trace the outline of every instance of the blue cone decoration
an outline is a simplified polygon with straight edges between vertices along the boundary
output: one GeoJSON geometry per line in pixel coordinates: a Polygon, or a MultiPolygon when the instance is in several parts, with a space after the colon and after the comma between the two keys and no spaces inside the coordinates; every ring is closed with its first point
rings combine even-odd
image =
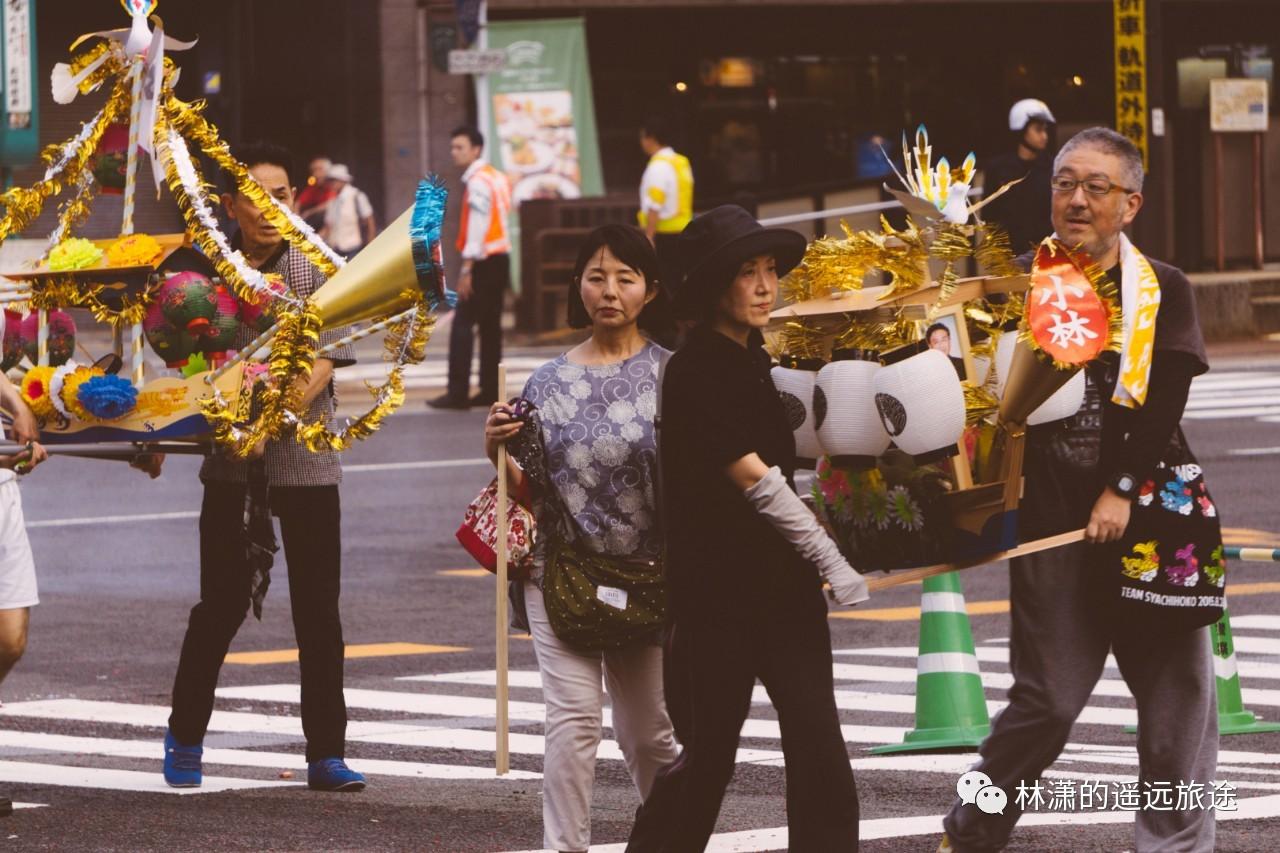
{"type": "Polygon", "coordinates": [[[437,175],[431,174],[419,183],[409,230],[414,261],[417,272],[419,287],[431,309],[436,310],[443,306],[454,307],[457,299],[456,294],[447,288],[440,239],[448,192],[443,179],[437,175]]]}

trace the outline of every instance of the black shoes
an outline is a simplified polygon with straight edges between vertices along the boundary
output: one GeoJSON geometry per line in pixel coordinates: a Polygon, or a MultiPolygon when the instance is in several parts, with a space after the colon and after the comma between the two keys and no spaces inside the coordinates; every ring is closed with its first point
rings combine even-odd
{"type": "Polygon", "coordinates": [[[429,400],[426,402],[431,408],[446,410],[466,410],[470,408],[471,402],[464,398],[459,398],[447,393],[429,400]]]}
{"type": "Polygon", "coordinates": [[[427,401],[428,405],[433,408],[445,410],[466,410],[477,407],[489,408],[498,398],[481,393],[475,395],[468,399],[457,397],[446,393],[427,401]]]}

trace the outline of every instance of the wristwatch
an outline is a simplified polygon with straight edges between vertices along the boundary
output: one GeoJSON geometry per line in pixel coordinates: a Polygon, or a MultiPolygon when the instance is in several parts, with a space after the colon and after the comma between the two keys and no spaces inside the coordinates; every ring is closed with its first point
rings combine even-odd
{"type": "Polygon", "coordinates": [[[1123,497],[1131,499],[1136,496],[1138,488],[1138,481],[1133,475],[1121,472],[1116,475],[1109,484],[1113,490],[1123,497]]]}

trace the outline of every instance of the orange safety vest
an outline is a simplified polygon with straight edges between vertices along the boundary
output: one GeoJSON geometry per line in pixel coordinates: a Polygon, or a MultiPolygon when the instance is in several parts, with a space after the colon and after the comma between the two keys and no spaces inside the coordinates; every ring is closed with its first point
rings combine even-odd
{"type": "Polygon", "coordinates": [[[506,176],[487,162],[471,176],[465,187],[462,202],[463,213],[457,241],[458,250],[463,251],[467,243],[468,228],[471,219],[469,205],[470,185],[472,181],[481,181],[487,185],[492,201],[483,246],[486,258],[492,255],[508,253],[512,250],[508,227],[508,217],[511,207],[511,193],[510,184],[506,176]]]}

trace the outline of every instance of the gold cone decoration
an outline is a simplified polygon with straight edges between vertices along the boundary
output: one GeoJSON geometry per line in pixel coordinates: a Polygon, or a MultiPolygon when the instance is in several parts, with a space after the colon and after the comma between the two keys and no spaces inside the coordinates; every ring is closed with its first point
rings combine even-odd
{"type": "Polygon", "coordinates": [[[418,293],[432,310],[451,300],[445,288],[439,234],[446,194],[442,182],[433,177],[420,182],[417,201],[320,288],[313,295],[314,307],[324,329],[399,313],[415,306],[418,293]]]}
{"type": "Polygon", "coordinates": [[[1000,402],[999,419],[1004,424],[1024,424],[1029,416],[1072,378],[1076,371],[1055,366],[1047,359],[1037,354],[1024,339],[1019,338],[1005,385],[1004,397],[1000,402]]]}

